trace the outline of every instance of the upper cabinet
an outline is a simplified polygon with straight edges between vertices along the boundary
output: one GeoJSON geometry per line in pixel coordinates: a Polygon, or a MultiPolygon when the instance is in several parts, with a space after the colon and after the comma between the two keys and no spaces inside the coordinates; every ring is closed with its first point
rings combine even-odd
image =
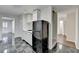
{"type": "Polygon", "coordinates": [[[37,9],[33,10],[33,21],[35,21],[40,20],[40,13],[41,13],[40,9],[37,9]]]}
{"type": "Polygon", "coordinates": [[[33,9],[33,13],[27,13],[22,15],[23,23],[23,31],[33,30],[32,29],[32,22],[35,21],[40,20],[40,10],[39,9],[35,9],[34,11],[33,9]]]}
{"type": "Polygon", "coordinates": [[[33,30],[32,29],[32,22],[33,18],[31,13],[26,13],[28,14],[24,14],[23,17],[23,31],[33,30]]]}

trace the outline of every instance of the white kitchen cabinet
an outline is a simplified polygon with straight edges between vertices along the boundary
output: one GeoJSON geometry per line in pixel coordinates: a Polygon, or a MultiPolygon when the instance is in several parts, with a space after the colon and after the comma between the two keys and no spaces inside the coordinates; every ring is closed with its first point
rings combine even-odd
{"type": "Polygon", "coordinates": [[[29,14],[24,14],[23,17],[23,31],[33,30],[32,29],[32,14],[28,13],[29,14]]]}

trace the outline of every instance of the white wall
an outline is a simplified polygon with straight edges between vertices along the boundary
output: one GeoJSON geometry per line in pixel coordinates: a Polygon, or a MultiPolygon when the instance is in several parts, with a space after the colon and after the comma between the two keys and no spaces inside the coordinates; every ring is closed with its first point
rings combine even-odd
{"type": "Polygon", "coordinates": [[[76,23],[76,10],[72,10],[74,11],[70,10],[72,11],[67,13],[67,17],[65,21],[63,22],[65,23],[64,27],[65,31],[65,35],[67,36],[67,41],[70,41],[75,42],[76,38],[75,34],[76,36],[75,32],[76,34],[76,27],[75,29],[76,23]]]}
{"type": "Polygon", "coordinates": [[[79,8],[76,8],[76,41],[75,39],[76,48],[79,49],[79,8]]]}
{"type": "Polygon", "coordinates": [[[76,33],[75,32],[76,39],[75,40],[76,48],[79,49],[79,8],[76,8],[76,16],[75,23],[75,27],[76,31],[75,29],[76,33]]]}

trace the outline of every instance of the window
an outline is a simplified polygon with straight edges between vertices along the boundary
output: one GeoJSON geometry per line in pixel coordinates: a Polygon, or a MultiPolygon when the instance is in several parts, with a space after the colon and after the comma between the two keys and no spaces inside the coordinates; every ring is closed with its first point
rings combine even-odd
{"type": "Polygon", "coordinates": [[[8,26],[8,22],[7,21],[3,21],[2,26],[2,31],[3,33],[7,33],[8,26]]]}
{"type": "Polygon", "coordinates": [[[3,24],[3,28],[7,28],[8,27],[8,23],[7,22],[3,22],[2,26],[3,24]]]}

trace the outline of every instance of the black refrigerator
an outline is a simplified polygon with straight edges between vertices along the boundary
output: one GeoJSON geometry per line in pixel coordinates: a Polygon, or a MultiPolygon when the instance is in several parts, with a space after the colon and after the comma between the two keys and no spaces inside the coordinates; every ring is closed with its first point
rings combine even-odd
{"type": "Polygon", "coordinates": [[[47,53],[48,51],[48,45],[49,31],[49,23],[47,21],[41,20],[37,20],[39,21],[33,21],[33,27],[32,31],[33,29],[32,34],[32,45],[34,46],[32,46],[34,51],[38,53],[47,53]]]}

